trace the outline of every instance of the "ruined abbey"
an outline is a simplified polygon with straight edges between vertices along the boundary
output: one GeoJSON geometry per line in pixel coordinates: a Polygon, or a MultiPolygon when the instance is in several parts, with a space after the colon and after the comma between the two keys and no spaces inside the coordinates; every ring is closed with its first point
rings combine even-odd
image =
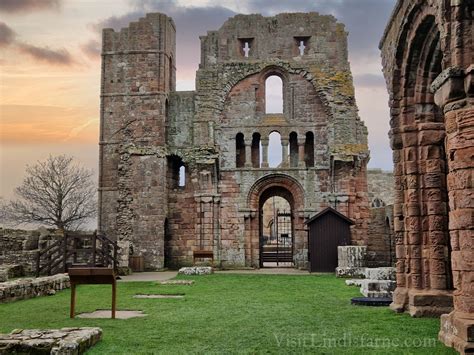
{"type": "MultiPolygon", "coordinates": [[[[271,250],[273,227],[280,215],[285,239],[284,261],[295,267],[306,268],[308,263],[308,238],[306,221],[329,206],[351,220],[350,245],[367,245],[374,264],[383,257],[392,262],[392,251],[374,241],[372,207],[385,206],[384,202],[368,191],[366,166],[369,158],[366,128],[358,116],[347,52],[347,32],[333,17],[310,13],[282,14],[272,17],[257,15],[238,15],[226,21],[220,29],[201,36],[201,60],[196,76],[196,91],[175,91],[176,31],[172,18],[155,12],[119,31],[105,28],[103,35],[101,103],[99,229],[107,234],[130,242],[134,253],[143,256],[147,270],[191,264],[196,256],[212,255],[214,264],[226,267],[265,267],[266,250],[271,250]],[[274,77],[281,83],[281,110],[275,110],[266,104],[274,77]],[[281,159],[275,164],[270,158],[272,135],[280,141],[281,159]],[[269,200],[275,205],[276,197],[280,208],[273,211],[276,220],[264,216],[269,200]]],[[[461,351],[472,349],[474,316],[473,149],[474,109],[472,2],[460,0],[399,0],[381,42],[383,69],[390,96],[390,134],[394,165],[394,207],[389,221],[395,243],[397,286],[391,308],[397,311],[406,311],[415,316],[442,316],[441,340],[461,351]]]]}
{"type": "Polygon", "coordinates": [[[347,35],[343,26],[331,16],[322,16],[316,13],[298,13],[264,17],[260,15],[239,15],[226,21],[220,29],[201,37],[201,61],[196,76],[196,91],[180,92],[175,90],[175,26],[172,19],[163,14],[150,14],[118,32],[106,28],[103,35],[102,100],[100,150],[100,230],[132,243],[134,252],[144,256],[146,268],[155,269],[166,266],[191,264],[195,250],[211,251],[216,262],[224,266],[262,266],[263,203],[274,196],[283,197],[289,204],[290,223],[288,236],[291,240],[290,260],[296,268],[306,266],[308,250],[305,221],[326,207],[335,208],[353,220],[352,244],[367,244],[369,209],[366,178],[366,165],[368,160],[367,131],[358,116],[347,53],[347,35]],[[281,81],[282,109],[276,113],[267,107],[266,92],[272,76],[281,81]],[[269,159],[270,134],[280,136],[282,160],[274,167],[269,159]]]}
{"type": "Polygon", "coordinates": [[[474,71],[473,26],[474,2],[458,0],[445,1],[437,0],[412,1],[398,1],[380,45],[382,52],[384,74],[390,95],[391,123],[390,135],[393,152],[395,187],[394,202],[394,231],[396,243],[397,271],[397,287],[391,307],[398,311],[407,311],[414,316],[441,315],[440,340],[460,351],[472,352],[474,348],[474,224],[473,216],[474,118],[474,71]]]}

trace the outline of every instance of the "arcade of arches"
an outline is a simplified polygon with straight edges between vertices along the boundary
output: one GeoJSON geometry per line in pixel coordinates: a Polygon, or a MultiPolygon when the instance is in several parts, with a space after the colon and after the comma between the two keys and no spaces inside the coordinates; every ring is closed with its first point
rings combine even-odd
{"type": "Polygon", "coordinates": [[[443,342],[461,352],[474,352],[474,226],[473,220],[474,114],[474,72],[473,25],[474,3],[470,1],[411,1],[405,0],[398,2],[381,43],[384,72],[390,96],[391,118],[391,144],[393,151],[395,186],[394,227],[397,263],[397,284],[392,308],[398,311],[407,311],[416,316],[442,315],[440,337],[443,342]]]}

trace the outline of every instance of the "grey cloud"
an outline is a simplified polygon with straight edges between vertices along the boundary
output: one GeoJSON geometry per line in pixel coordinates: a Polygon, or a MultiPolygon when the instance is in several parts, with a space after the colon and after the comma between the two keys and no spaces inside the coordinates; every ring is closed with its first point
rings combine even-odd
{"type": "Polygon", "coordinates": [[[134,7],[132,12],[119,17],[110,17],[98,23],[92,25],[92,28],[99,32],[103,28],[113,28],[116,30],[128,26],[129,22],[136,21],[149,12],[162,12],[173,18],[175,22],[177,30],[177,69],[194,67],[199,63],[200,55],[200,45],[199,36],[206,34],[208,30],[216,30],[220,28],[227,18],[234,16],[236,13],[229,9],[220,6],[204,7],[183,7],[176,5],[175,1],[167,0],[160,0],[156,1],[148,0],[141,0],[143,1],[133,2],[134,7]]]}
{"type": "Polygon", "coordinates": [[[0,0],[0,12],[13,13],[25,13],[44,10],[58,10],[61,6],[62,0],[0,0]]]}
{"type": "Polygon", "coordinates": [[[3,22],[0,22],[0,47],[5,47],[11,44],[15,41],[15,36],[16,38],[15,32],[7,25],[3,22]]]}
{"type": "Polygon", "coordinates": [[[349,34],[349,50],[352,59],[357,59],[378,56],[378,45],[393,8],[397,0],[303,0],[281,1],[277,2],[272,0],[248,0],[246,9],[250,12],[260,12],[266,15],[273,15],[280,12],[311,11],[315,11],[324,14],[332,14],[341,22],[345,24],[349,34]]]}
{"type": "Polygon", "coordinates": [[[95,60],[100,58],[101,50],[101,45],[99,41],[95,40],[92,39],[87,42],[82,44],[80,48],[85,55],[90,59],[95,60]]]}
{"type": "Polygon", "coordinates": [[[43,62],[53,65],[62,65],[66,66],[75,64],[73,59],[69,52],[65,49],[60,49],[54,50],[47,47],[39,47],[24,43],[18,43],[17,47],[20,53],[26,54],[30,56],[34,59],[43,62]]]}
{"type": "Polygon", "coordinates": [[[386,84],[384,79],[382,73],[378,74],[372,74],[366,73],[368,74],[355,75],[354,78],[355,85],[359,87],[376,88],[385,88],[386,84]]]}

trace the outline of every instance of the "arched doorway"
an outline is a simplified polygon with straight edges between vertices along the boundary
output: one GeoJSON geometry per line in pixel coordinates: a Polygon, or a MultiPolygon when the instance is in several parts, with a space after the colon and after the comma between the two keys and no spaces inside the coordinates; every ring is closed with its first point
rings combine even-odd
{"type": "Polygon", "coordinates": [[[278,173],[264,176],[257,181],[250,190],[248,197],[249,217],[246,224],[247,248],[248,252],[246,256],[249,265],[261,267],[307,267],[307,233],[304,223],[304,190],[298,181],[290,176],[278,173]],[[274,214],[273,218],[264,216],[266,214],[274,214]],[[273,227],[273,236],[270,232],[273,227]]]}
{"type": "Polygon", "coordinates": [[[279,187],[267,189],[260,199],[259,218],[260,224],[259,238],[260,258],[260,267],[290,267],[294,266],[293,256],[294,236],[293,227],[292,198],[291,193],[286,189],[279,187]]]}

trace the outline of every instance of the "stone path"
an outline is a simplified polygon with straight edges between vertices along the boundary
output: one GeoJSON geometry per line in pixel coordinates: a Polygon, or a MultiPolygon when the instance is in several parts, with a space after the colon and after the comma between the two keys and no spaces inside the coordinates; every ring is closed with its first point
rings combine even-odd
{"type": "Polygon", "coordinates": [[[122,279],[118,281],[124,282],[143,281],[163,281],[171,279],[177,276],[178,272],[176,271],[163,271],[161,272],[148,272],[134,273],[130,275],[124,276],[120,276],[121,278],[122,279]]]}

